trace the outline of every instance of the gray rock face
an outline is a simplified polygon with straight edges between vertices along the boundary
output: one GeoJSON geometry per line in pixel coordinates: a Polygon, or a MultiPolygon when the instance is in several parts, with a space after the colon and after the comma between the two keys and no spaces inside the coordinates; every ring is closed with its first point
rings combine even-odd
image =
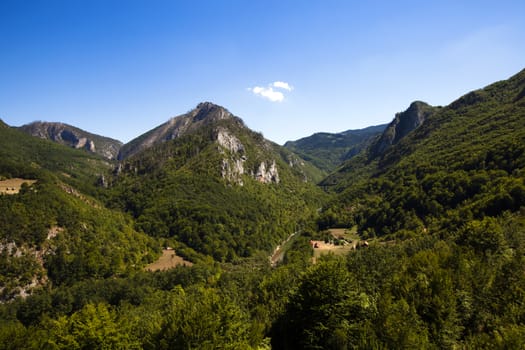
{"type": "Polygon", "coordinates": [[[93,134],[69,125],[61,123],[49,122],[34,122],[18,128],[21,130],[33,136],[49,140],[71,147],[79,149],[83,149],[90,152],[98,154],[108,159],[115,159],[122,144],[120,141],[93,134]]]}
{"type": "Polygon", "coordinates": [[[248,174],[257,180],[263,183],[279,183],[279,176],[275,160],[274,159],[268,168],[266,161],[261,162],[255,171],[247,171],[246,163],[247,159],[244,146],[236,136],[230,133],[227,129],[218,128],[216,141],[219,145],[219,151],[226,157],[222,159],[221,172],[222,177],[230,182],[243,185],[242,175],[248,174]]]}
{"type": "Polygon", "coordinates": [[[280,181],[278,171],[276,166],[275,159],[268,168],[266,162],[261,162],[255,175],[255,179],[263,183],[279,183],[280,181]]]}
{"type": "Polygon", "coordinates": [[[379,156],[385,152],[389,147],[396,144],[409,133],[417,128],[432,114],[436,111],[436,107],[433,107],[421,101],[416,101],[411,104],[407,110],[396,114],[394,120],[390,123],[376,143],[372,144],[370,153],[372,158],[379,156]]]}
{"type": "Polygon", "coordinates": [[[233,135],[227,130],[223,128],[219,128],[217,132],[217,141],[219,144],[221,146],[233,153],[244,153],[244,147],[237,137],[233,135]]]}
{"type": "Polygon", "coordinates": [[[224,128],[219,128],[217,132],[216,141],[219,145],[219,151],[226,157],[222,159],[221,172],[222,177],[230,182],[236,183],[240,185],[243,185],[242,175],[245,174],[245,163],[247,158],[244,154],[244,146],[237,137],[224,128]]]}

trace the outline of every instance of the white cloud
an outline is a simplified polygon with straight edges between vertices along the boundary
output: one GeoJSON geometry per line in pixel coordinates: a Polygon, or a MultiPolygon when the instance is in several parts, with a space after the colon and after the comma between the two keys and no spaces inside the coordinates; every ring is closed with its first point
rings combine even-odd
{"type": "Polygon", "coordinates": [[[284,96],[282,92],[276,91],[271,87],[266,87],[268,88],[256,86],[256,87],[249,89],[255,94],[265,98],[273,102],[280,102],[284,100],[284,96]]]}
{"type": "Polygon", "coordinates": [[[284,100],[284,96],[283,92],[275,90],[277,89],[291,91],[293,90],[293,87],[288,84],[288,83],[280,81],[276,81],[265,87],[257,86],[247,89],[252,92],[256,95],[258,95],[269,100],[273,102],[281,102],[284,100]]]}
{"type": "Polygon", "coordinates": [[[288,91],[292,91],[293,89],[294,88],[287,83],[288,82],[277,81],[272,84],[273,87],[278,88],[284,89],[288,91]]]}

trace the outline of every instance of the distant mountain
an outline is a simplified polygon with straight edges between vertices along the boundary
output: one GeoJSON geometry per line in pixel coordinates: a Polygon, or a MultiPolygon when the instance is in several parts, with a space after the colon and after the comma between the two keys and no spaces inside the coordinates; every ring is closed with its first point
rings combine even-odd
{"type": "Polygon", "coordinates": [[[79,149],[84,149],[90,152],[98,154],[107,159],[116,159],[122,142],[110,138],[97,135],[88,132],[70,125],[54,122],[42,122],[38,121],[20,127],[19,129],[33,136],[51,140],[64,145],[79,149]]]}
{"type": "Polygon", "coordinates": [[[294,232],[297,222],[305,222],[316,210],[325,195],[313,184],[318,178],[319,170],[290,151],[265,139],[262,135],[247,128],[242,120],[220,106],[207,102],[198,105],[194,110],[174,118],[126,144],[121,148],[120,163],[116,170],[110,189],[115,195],[110,199],[137,219],[138,228],[151,235],[171,239],[183,254],[189,248],[213,257],[218,260],[230,260],[251,255],[258,250],[267,251],[286,236],[294,232]]]}
{"type": "Polygon", "coordinates": [[[353,130],[349,130],[339,133],[317,133],[299,140],[286,142],[284,146],[297,154],[306,161],[309,161],[327,173],[332,171],[344,161],[356,155],[365,148],[378,136],[384,131],[387,125],[383,125],[371,126],[363,129],[353,130]]]}

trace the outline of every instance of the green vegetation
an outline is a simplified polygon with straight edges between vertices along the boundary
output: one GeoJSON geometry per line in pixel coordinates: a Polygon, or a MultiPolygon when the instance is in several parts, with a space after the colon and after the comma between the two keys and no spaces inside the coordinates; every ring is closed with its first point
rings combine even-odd
{"type": "Polygon", "coordinates": [[[313,218],[325,195],[312,184],[303,182],[304,174],[298,169],[289,167],[275,150],[276,146],[262,140],[260,136],[230,121],[226,120],[148,149],[124,162],[120,173],[115,177],[107,205],[129,212],[136,220],[136,228],[158,238],[169,238],[171,242],[176,242],[178,253],[192,261],[191,256],[185,255],[188,247],[197,252],[212,256],[216,261],[232,261],[240,257],[249,257],[261,250],[268,253],[283,239],[297,230],[298,222],[303,226],[314,225],[313,218]],[[212,135],[217,127],[226,128],[240,140],[244,147],[243,151],[245,174],[238,176],[242,184],[230,182],[221,176],[221,164],[225,155],[217,151],[218,146],[212,135]],[[261,183],[252,177],[261,162],[271,163],[275,160],[279,173],[279,183],[261,183]]]}
{"type": "Polygon", "coordinates": [[[475,348],[516,349],[525,348],[525,144],[525,70],[514,77],[469,94],[431,114],[423,124],[375,156],[365,149],[321,183],[330,195],[304,181],[304,168],[290,165],[291,154],[231,120],[221,120],[174,139],[159,143],[124,160],[110,176],[111,166],[99,157],[27,136],[0,124],[0,180],[17,177],[38,180],[31,185],[22,185],[18,194],[0,195],[0,349],[172,349],[351,349],[468,349],[475,348]],[[331,232],[349,239],[373,239],[370,246],[341,255],[325,254],[312,263],[313,249],[310,240],[328,237],[331,232]],[[160,247],[168,245],[195,264],[152,273],[143,268],[160,254],[160,247]],[[216,127],[226,129],[243,144],[241,156],[215,142],[216,127]],[[260,183],[253,176],[261,163],[276,161],[280,182],[260,183]],[[236,178],[222,177],[223,160],[242,156],[245,171],[236,178]],[[291,236],[284,248],[282,261],[272,268],[268,257],[276,246],[291,236]],[[105,175],[107,187],[96,186],[100,175],[105,175]]]}
{"type": "Polygon", "coordinates": [[[361,234],[371,236],[407,237],[422,234],[438,234],[447,236],[472,220],[481,220],[487,216],[498,216],[507,211],[515,212],[525,205],[525,188],[523,173],[525,162],[525,110],[522,99],[517,99],[525,86],[525,71],[509,80],[497,83],[486,88],[469,94],[437,112],[420,127],[378,158],[366,163],[366,156],[357,158],[344,165],[337,174],[323,183],[327,186],[335,182],[334,190],[340,192],[338,198],[325,210],[321,222],[334,225],[357,225],[361,234]],[[360,161],[363,166],[356,173],[352,169],[359,168],[360,161]]]}
{"type": "Polygon", "coordinates": [[[37,180],[32,186],[22,185],[19,193],[14,195],[0,195],[0,257],[1,261],[0,296],[2,300],[8,300],[23,292],[28,292],[45,284],[48,278],[55,286],[81,279],[95,277],[108,277],[129,272],[156,258],[158,244],[147,236],[134,230],[131,221],[122,213],[105,208],[101,202],[89,195],[100,191],[94,187],[98,171],[104,171],[106,163],[83,152],[31,137],[13,129],[3,128],[0,132],[0,176],[6,180],[12,177],[31,178],[37,180]],[[73,187],[79,183],[83,184],[79,187],[73,187]]]}

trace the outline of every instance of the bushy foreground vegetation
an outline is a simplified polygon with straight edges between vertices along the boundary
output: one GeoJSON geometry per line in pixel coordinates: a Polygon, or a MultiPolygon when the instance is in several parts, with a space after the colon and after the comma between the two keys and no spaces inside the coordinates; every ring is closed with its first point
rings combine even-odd
{"type": "Polygon", "coordinates": [[[378,244],[351,253],[345,257],[327,256],[310,265],[311,249],[305,236],[296,240],[284,264],[271,270],[265,256],[249,259],[238,265],[199,264],[156,273],[137,272],[127,277],[104,279],[89,279],[59,288],[47,289],[27,298],[2,306],[1,347],[8,349],[41,348],[143,348],[147,349],[180,348],[264,348],[270,345],[275,349],[314,348],[344,349],[349,348],[522,348],[525,344],[525,275],[523,271],[525,247],[524,216],[507,214],[498,219],[488,219],[473,231],[468,227],[445,240],[429,236],[412,239],[392,245],[378,244]],[[498,245],[483,246],[476,240],[483,235],[491,236],[497,233],[501,234],[498,245]]]}

